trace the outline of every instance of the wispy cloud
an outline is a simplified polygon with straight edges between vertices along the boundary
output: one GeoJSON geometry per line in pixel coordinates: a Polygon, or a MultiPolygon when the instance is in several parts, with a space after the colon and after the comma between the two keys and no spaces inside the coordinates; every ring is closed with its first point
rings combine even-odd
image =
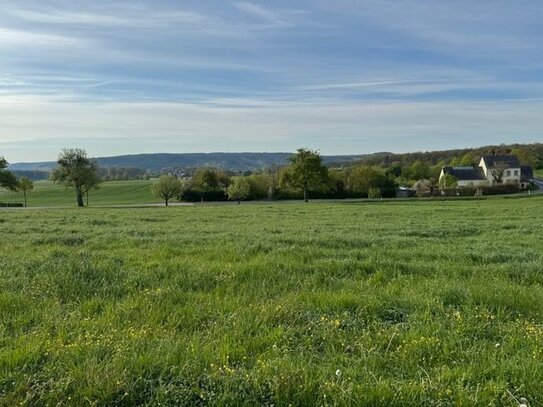
{"type": "MultiPolygon", "coordinates": [[[[136,152],[151,139],[157,146],[168,146],[175,151],[200,151],[202,142],[208,143],[215,150],[263,149],[268,150],[293,149],[302,142],[328,153],[342,153],[383,149],[399,151],[407,149],[400,140],[410,140],[414,137],[423,139],[427,148],[449,147],[451,136],[466,145],[481,144],[505,140],[511,134],[516,134],[516,140],[535,141],[543,124],[543,118],[540,113],[543,102],[517,102],[497,103],[493,102],[421,103],[390,102],[382,103],[335,103],[255,106],[203,105],[171,103],[53,103],[46,99],[19,99],[0,102],[0,122],[5,123],[0,146],[31,140],[37,143],[49,143],[53,140],[56,149],[71,142],[88,147],[97,138],[111,152],[136,152]],[[120,143],[121,139],[130,139],[130,144],[120,143]]],[[[35,151],[35,158],[45,158],[35,151]]]]}
{"type": "Polygon", "coordinates": [[[172,2],[167,0],[112,1],[54,0],[0,0],[0,144],[0,150],[6,148],[8,139],[15,159],[29,149],[16,150],[17,140],[36,140],[38,153],[54,138],[56,145],[80,140],[98,148],[92,140],[100,139],[106,152],[125,149],[127,145],[116,140],[133,135],[132,149],[155,149],[144,140],[163,140],[162,148],[198,151],[227,148],[233,139],[231,149],[283,149],[314,143],[325,152],[387,150],[385,140],[399,149],[461,146],[480,137],[497,137],[504,141],[533,137],[543,126],[537,114],[543,94],[542,6],[538,0],[525,0],[518,4],[502,0],[440,0],[303,0],[295,3],[279,0],[197,1],[172,2]]]}
{"type": "Polygon", "coordinates": [[[257,4],[244,1],[239,1],[234,3],[236,7],[242,11],[254,16],[267,20],[276,20],[277,16],[274,12],[261,6],[257,4]]]}
{"type": "Polygon", "coordinates": [[[80,47],[88,45],[88,41],[68,36],[44,33],[26,30],[20,30],[0,27],[0,47],[7,48],[21,47],[21,46],[34,48],[45,47],[80,47]]]}
{"type": "Polygon", "coordinates": [[[260,5],[244,1],[239,1],[234,3],[237,8],[242,11],[254,17],[262,19],[268,21],[268,22],[281,23],[283,22],[277,13],[260,5]]]}
{"type": "MultiPolygon", "coordinates": [[[[71,24],[108,25],[125,25],[130,22],[129,26],[137,22],[132,20],[118,16],[86,12],[62,11],[35,11],[24,9],[12,9],[8,11],[11,16],[27,21],[50,24],[71,24]]],[[[142,20],[138,18],[137,23],[141,22],[142,20]]]]}

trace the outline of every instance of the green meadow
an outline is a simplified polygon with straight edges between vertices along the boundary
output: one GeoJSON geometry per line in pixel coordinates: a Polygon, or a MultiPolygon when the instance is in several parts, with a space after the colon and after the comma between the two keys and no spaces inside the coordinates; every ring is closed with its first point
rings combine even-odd
{"type": "Polygon", "coordinates": [[[460,406],[489,405],[516,406],[523,396],[534,406],[543,406],[543,197],[526,198],[455,201],[233,205],[156,208],[103,208],[24,210],[0,210],[0,404],[7,406],[123,406],[321,405],[460,406]]]}
{"type": "MultiPolygon", "coordinates": [[[[101,183],[99,189],[90,191],[89,196],[89,203],[91,206],[96,205],[119,205],[146,204],[160,201],[153,197],[151,193],[151,186],[153,181],[143,180],[139,181],[112,181],[101,183]]],[[[73,189],[58,185],[56,185],[49,181],[39,181],[34,183],[34,190],[28,193],[28,207],[38,207],[49,206],[53,207],[62,206],[76,206],[76,197],[73,189]]],[[[13,203],[21,203],[24,201],[22,192],[12,192],[5,190],[0,190],[0,202],[13,203]]]]}

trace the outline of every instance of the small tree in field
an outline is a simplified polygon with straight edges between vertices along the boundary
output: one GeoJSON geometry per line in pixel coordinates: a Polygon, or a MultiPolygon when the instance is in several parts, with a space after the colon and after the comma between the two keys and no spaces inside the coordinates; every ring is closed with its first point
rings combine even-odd
{"type": "Polygon", "coordinates": [[[282,182],[286,185],[303,190],[304,200],[307,204],[309,191],[317,188],[325,184],[328,178],[328,168],[322,163],[322,159],[318,151],[301,148],[297,150],[297,154],[291,157],[289,160],[291,164],[283,176],[282,182]]]}
{"type": "Polygon", "coordinates": [[[249,182],[246,178],[242,176],[234,177],[233,176],[231,184],[228,187],[226,191],[229,199],[237,201],[239,206],[241,200],[246,200],[249,196],[251,191],[251,186],[249,182]]]}
{"type": "Polygon", "coordinates": [[[163,199],[166,207],[168,204],[171,199],[180,195],[182,191],[182,183],[178,178],[173,175],[164,175],[159,177],[158,181],[152,185],[152,192],[155,197],[163,199]]]}
{"type": "Polygon", "coordinates": [[[84,206],[83,196],[93,188],[97,188],[100,182],[98,175],[98,168],[96,162],[88,157],[86,151],[82,149],[63,149],[58,158],[58,166],[53,170],[51,178],[56,183],[64,185],[69,187],[73,187],[76,193],[77,204],[80,208],[84,206]]]}
{"type": "Polygon", "coordinates": [[[22,193],[23,191],[24,201],[24,205],[26,208],[27,204],[27,193],[33,190],[34,186],[33,182],[28,178],[26,177],[21,177],[19,181],[18,182],[18,191],[19,189],[22,193]]]}

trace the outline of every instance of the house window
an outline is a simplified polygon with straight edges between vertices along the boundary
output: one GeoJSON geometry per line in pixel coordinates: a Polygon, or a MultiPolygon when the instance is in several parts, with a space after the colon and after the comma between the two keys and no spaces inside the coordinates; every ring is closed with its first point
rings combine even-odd
{"type": "Polygon", "coordinates": [[[506,176],[509,177],[511,176],[511,171],[509,170],[506,171],[506,176]]]}
{"type": "Polygon", "coordinates": [[[514,172],[514,176],[518,176],[519,174],[518,175],[518,170],[515,170],[514,172]]]}

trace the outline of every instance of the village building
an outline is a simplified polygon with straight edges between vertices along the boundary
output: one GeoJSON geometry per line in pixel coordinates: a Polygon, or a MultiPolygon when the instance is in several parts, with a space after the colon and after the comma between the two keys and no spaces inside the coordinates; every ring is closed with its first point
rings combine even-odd
{"type": "Polygon", "coordinates": [[[481,158],[478,166],[471,166],[453,167],[449,166],[443,167],[440,175],[440,179],[446,175],[451,175],[456,179],[458,187],[477,187],[516,183],[523,189],[533,180],[533,172],[530,166],[521,166],[519,160],[514,155],[486,155],[481,158]]]}

